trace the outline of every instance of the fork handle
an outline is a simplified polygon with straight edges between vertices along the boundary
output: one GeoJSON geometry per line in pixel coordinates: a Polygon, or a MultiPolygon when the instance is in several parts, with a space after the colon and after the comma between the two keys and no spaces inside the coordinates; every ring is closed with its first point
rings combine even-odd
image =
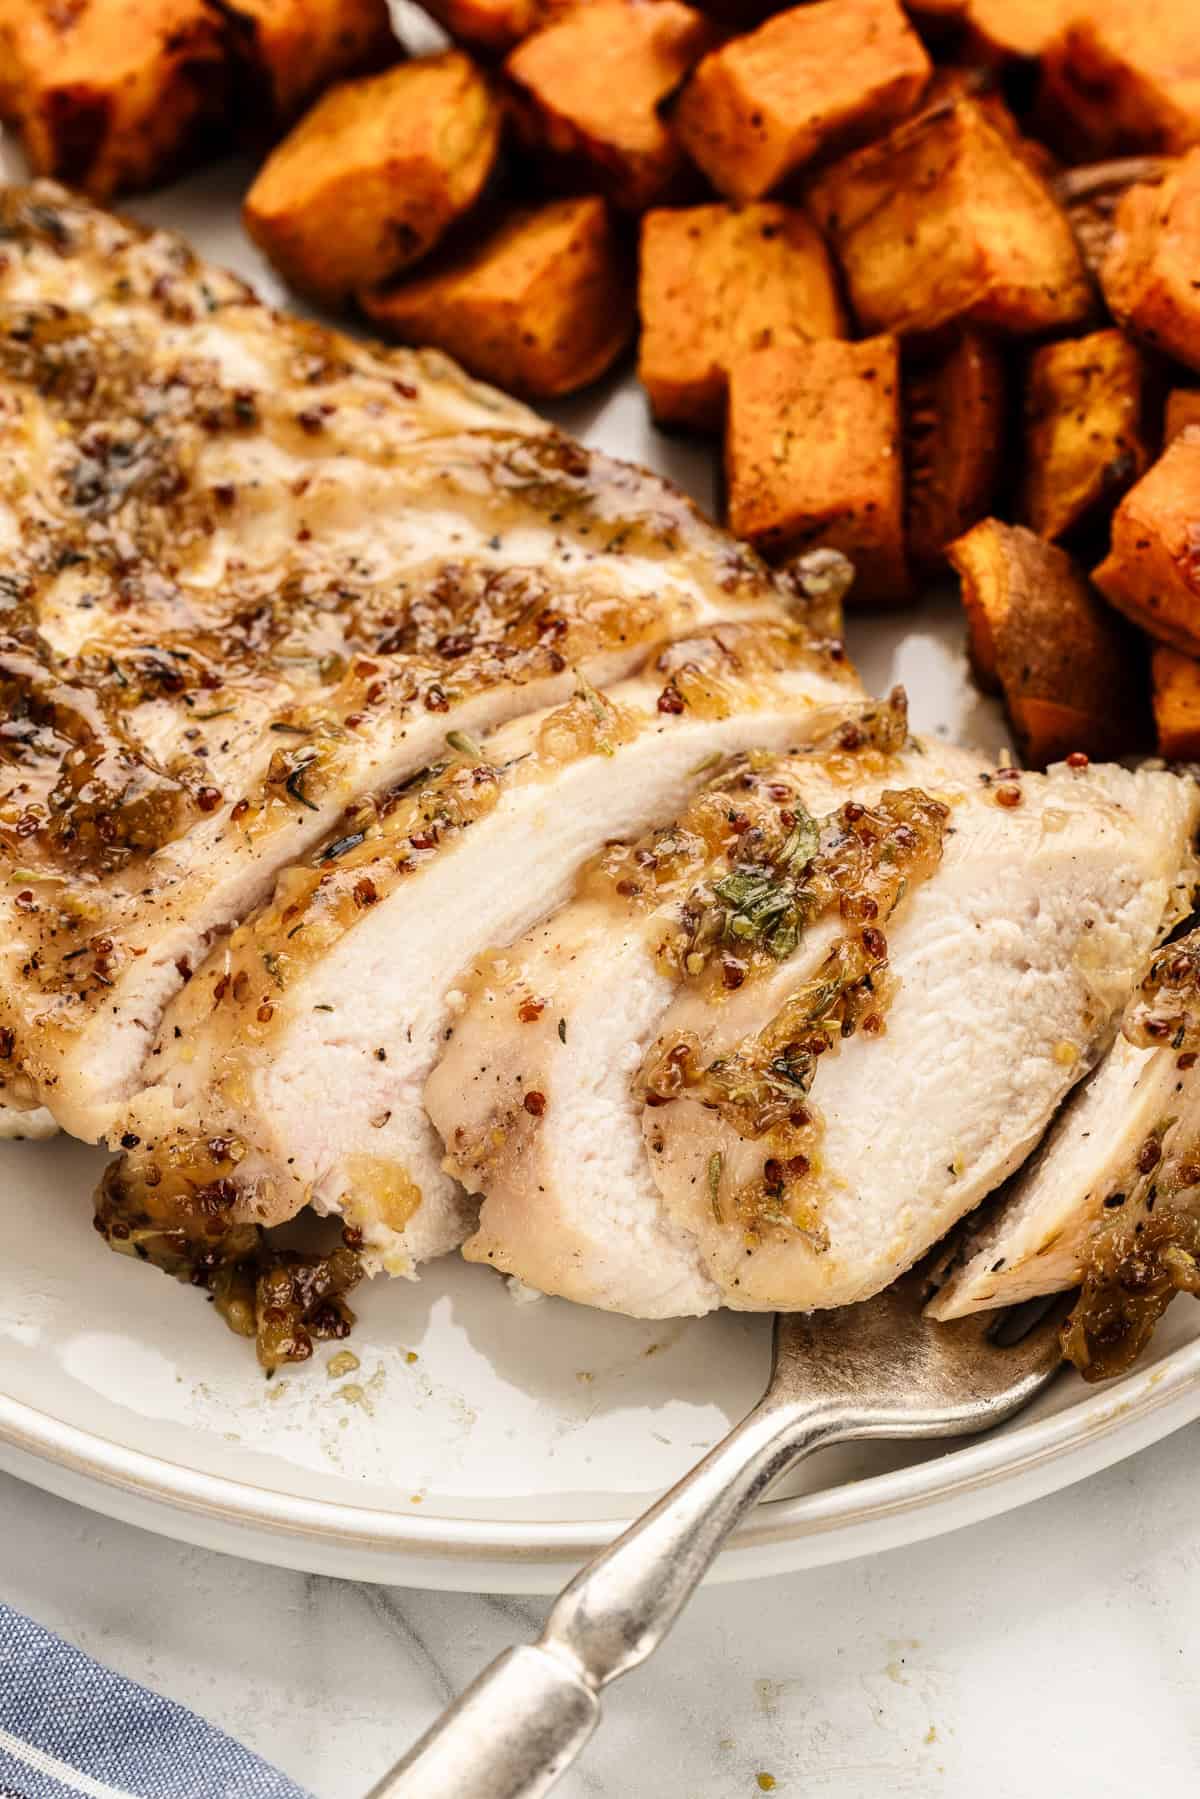
{"type": "Polygon", "coordinates": [[[855,1421],[833,1408],[762,1402],[680,1481],[574,1577],[555,1602],[539,1643],[506,1651],[484,1671],[368,1796],[373,1799],[532,1799],[548,1793],[586,1743],[600,1719],[600,1688],[645,1660],[662,1641],[734,1528],[784,1473],[812,1451],[853,1434],[855,1421]]]}

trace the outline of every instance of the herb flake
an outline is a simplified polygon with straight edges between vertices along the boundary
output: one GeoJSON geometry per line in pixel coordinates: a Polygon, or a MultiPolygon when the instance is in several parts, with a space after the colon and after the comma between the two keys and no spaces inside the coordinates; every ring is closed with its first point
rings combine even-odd
{"type": "Polygon", "coordinates": [[[707,1168],[708,1187],[711,1207],[715,1219],[719,1224],[724,1222],[720,1196],[720,1186],[722,1177],[724,1157],[722,1153],[716,1152],[710,1156],[707,1168]]]}

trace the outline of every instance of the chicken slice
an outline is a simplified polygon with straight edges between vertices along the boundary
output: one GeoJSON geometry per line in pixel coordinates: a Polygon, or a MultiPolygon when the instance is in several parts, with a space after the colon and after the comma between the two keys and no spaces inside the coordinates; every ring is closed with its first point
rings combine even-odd
{"type": "Polygon", "coordinates": [[[452,1020],[453,988],[461,968],[491,945],[505,943],[566,897],[579,865],[612,838],[635,834],[673,809],[715,759],[753,744],[792,746],[829,727],[859,689],[845,663],[811,649],[800,627],[731,625],[660,652],[644,674],[604,694],[586,685],[565,707],[516,721],[476,744],[451,731],[440,767],[343,819],[336,833],[281,877],[271,902],[249,917],[205,963],[165,1013],[152,1058],[156,1084],[130,1103],[120,1123],[127,1154],[106,1180],[99,1214],[109,1233],[186,1225],[216,1204],[226,1224],[275,1224],[309,1204],[345,1219],[368,1267],[400,1274],[460,1243],[472,1216],[458,1183],[443,1170],[441,1145],[422,1110],[422,1087],[452,1020]]]}
{"type": "Polygon", "coordinates": [[[1058,1116],[1037,1155],[1009,1186],[998,1211],[968,1239],[963,1256],[929,1307],[930,1315],[943,1320],[1085,1285],[1068,1344],[1086,1372],[1115,1373],[1133,1360],[1165,1304],[1180,1285],[1196,1285],[1196,1268],[1186,1249],[1200,1204],[1200,938],[1196,931],[1158,951],[1127,1010],[1123,1030],[1106,1056],[1058,1116]],[[1121,1262],[1135,1256],[1140,1266],[1122,1271],[1121,1262]],[[1099,1334],[1096,1315],[1102,1302],[1106,1312],[1099,1334]]]}
{"type": "Polygon", "coordinates": [[[789,818],[805,808],[820,823],[822,850],[876,818],[884,842],[904,804],[939,802],[948,810],[941,842],[864,924],[853,884],[840,907],[802,914],[797,944],[749,966],[737,932],[778,899],[753,884],[734,836],[680,900],[646,911],[642,898],[592,892],[564,908],[484,972],[427,1089],[427,1102],[461,1178],[484,1195],[479,1229],[464,1251],[542,1288],[593,1304],[649,1316],[713,1308],[804,1309],[861,1300],[886,1285],[1023,1161],[1064,1095],[1105,1045],[1146,953],[1190,904],[1199,800],[1195,784],[1166,774],[1093,767],[997,778],[966,754],[913,742],[885,757],[819,753],[775,760],[757,772],[757,794],[776,792],[789,818]],[[546,997],[545,1020],[564,1019],[558,1042],[545,1022],[524,1033],[513,1022],[515,1004],[533,990],[546,997]]]}
{"type": "MultiPolygon", "coordinates": [[[[655,861],[670,875],[677,850],[680,874],[671,887],[689,890],[707,855],[703,813],[750,765],[740,761],[720,773],[679,828],[659,832],[594,872],[573,900],[505,951],[480,963],[469,986],[470,1002],[457,1020],[426,1088],[426,1109],[447,1143],[447,1166],[484,1201],[478,1230],[463,1251],[543,1291],[645,1317],[702,1313],[721,1303],[718,1289],[702,1269],[691,1232],[678,1229],[661,1202],[643,1147],[635,1076],[677,991],[677,972],[660,948],[681,913],[676,892],[647,913],[640,894],[621,895],[637,883],[637,868],[655,861]],[[537,1020],[513,1028],[533,997],[544,1003],[537,1020]]],[[[911,760],[902,695],[885,704],[867,703],[783,773],[802,790],[809,810],[831,810],[850,794],[891,786],[911,760]]],[[[971,754],[938,745],[921,770],[970,784],[984,764],[971,754]]]]}
{"type": "Polygon", "coordinates": [[[572,444],[523,407],[471,382],[440,356],[379,349],[268,310],[239,280],[204,265],[171,233],[144,231],[46,184],[0,191],[0,712],[0,1042],[0,1098],[45,1105],[77,1136],[101,1137],[135,1084],[163,1006],[220,934],[267,894],[277,871],[321,840],[351,801],[412,774],[439,754],[447,729],[476,733],[570,697],[577,667],[599,686],[633,673],[656,645],[721,620],[787,617],[794,589],[701,517],[670,484],[572,444]]]}

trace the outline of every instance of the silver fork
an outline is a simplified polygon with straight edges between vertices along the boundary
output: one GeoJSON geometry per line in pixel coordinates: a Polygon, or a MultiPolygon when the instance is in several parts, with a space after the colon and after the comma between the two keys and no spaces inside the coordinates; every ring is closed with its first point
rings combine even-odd
{"type": "Polygon", "coordinates": [[[1001,1422],[1027,1405],[1061,1365],[1058,1330],[1068,1302],[1057,1303],[1021,1336],[1015,1314],[992,1314],[936,1325],[921,1317],[929,1282],[918,1270],[870,1302],[829,1312],[776,1317],[772,1375],[761,1401],[700,1463],[571,1580],[554,1604],[539,1642],[504,1651],[467,1689],[368,1796],[375,1799],[535,1799],[551,1790],[600,1722],[600,1689],[643,1662],[660,1644],[734,1529],[777,1480],[806,1456],[830,1444],[864,1438],[920,1438],[974,1434],[1001,1422]]]}

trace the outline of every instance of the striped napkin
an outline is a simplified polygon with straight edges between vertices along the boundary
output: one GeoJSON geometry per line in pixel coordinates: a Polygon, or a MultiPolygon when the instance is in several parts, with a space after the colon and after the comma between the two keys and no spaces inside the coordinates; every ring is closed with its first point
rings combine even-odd
{"type": "Polygon", "coordinates": [[[0,1602],[0,1799],[199,1799],[313,1799],[302,1788],[187,1709],[155,1695],[101,1665],[0,1602]]]}

